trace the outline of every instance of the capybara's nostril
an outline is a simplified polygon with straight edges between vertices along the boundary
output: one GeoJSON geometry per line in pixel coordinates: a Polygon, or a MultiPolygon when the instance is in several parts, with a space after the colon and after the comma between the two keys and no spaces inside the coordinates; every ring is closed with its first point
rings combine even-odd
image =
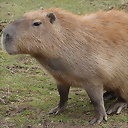
{"type": "Polygon", "coordinates": [[[11,37],[10,34],[6,34],[6,38],[9,39],[11,37]]]}
{"type": "Polygon", "coordinates": [[[4,38],[7,42],[7,40],[10,41],[12,40],[12,38],[11,34],[6,33],[2,34],[4,35],[4,38]]]}

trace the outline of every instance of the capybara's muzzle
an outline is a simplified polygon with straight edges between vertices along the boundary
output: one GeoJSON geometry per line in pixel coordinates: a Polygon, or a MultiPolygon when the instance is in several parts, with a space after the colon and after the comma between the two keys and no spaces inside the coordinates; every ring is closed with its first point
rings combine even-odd
{"type": "Polygon", "coordinates": [[[16,50],[14,47],[14,45],[16,37],[16,33],[18,24],[15,24],[18,22],[13,22],[9,24],[3,29],[2,37],[1,38],[2,48],[7,52],[10,54],[15,54],[16,50]]]}

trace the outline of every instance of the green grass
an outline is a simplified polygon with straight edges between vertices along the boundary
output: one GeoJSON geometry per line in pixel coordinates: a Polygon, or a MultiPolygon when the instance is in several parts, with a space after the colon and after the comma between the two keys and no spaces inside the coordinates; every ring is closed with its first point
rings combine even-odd
{"type": "Polygon", "coordinates": [[[78,14],[83,14],[89,12],[93,12],[97,11],[101,9],[103,10],[108,9],[112,7],[118,6],[121,7],[121,0],[104,0],[106,1],[98,0],[65,0],[66,1],[60,0],[36,0],[38,1],[32,0],[22,0],[24,1],[16,0],[1,0],[1,4],[0,9],[1,9],[0,20],[3,21],[10,21],[19,17],[24,13],[31,10],[39,9],[40,7],[47,8],[57,7],[62,8],[68,11],[78,14]]]}
{"type": "MultiPolygon", "coordinates": [[[[56,127],[59,125],[60,127],[65,126],[69,127],[73,125],[73,127],[82,127],[83,124],[85,128],[86,127],[91,127],[88,122],[94,114],[92,105],[90,104],[89,99],[86,94],[84,90],[78,89],[72,89],[69,98],[69,102],[66,111],[61,114],[57,116],[52,115],[48,115],[47,112],[58,104],[59,96],[56,88],[56,84],[52,77],[48,75],[46,71],[44,71],[36,61],[32,58],[27,55],[23,55],[11,56],[6,53],[0,48],[0,98],[2,99],[0,102],[0,128],[13,127],[19,128],[23,128],[29,126],[40,128],[44,127],[49,126],[49,128],[53,126],[56,127]]],[[[62,8],[66,10],[77,14],[81,14],[94,12],[100,10],[107,10],[112,7],[122,8],[121,0],[104,0],[106,1],[98,0],[54,0],[11,0],[0,0],[0,25],[3,26],[9,22],[20,17],[24,13],[31,10],[35,10],[41,7],[47,8],[56,7],[62,8]]],[[[114,115],[108,116],[108,122],[102,122],[101,125],[96,125],[93,127],[102,128],[108,128],[112,127],[121,128],[125,128],[128,122],[127,117],[127,110],[123,110],[120,115],[114,115]]]]}

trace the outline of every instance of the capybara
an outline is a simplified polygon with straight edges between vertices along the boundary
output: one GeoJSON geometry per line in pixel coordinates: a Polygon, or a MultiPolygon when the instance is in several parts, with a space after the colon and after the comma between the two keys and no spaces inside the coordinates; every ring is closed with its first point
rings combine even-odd
{"type": "Polygon", "coordinates": [[[52,109],[49,113],[57,114],[61,112],[65,109],[68,100],[68,96],[70,87],[80,87],[85,89],[94,107],[95,115],[90,122],[90,124],[96,123],[100,123],[103,119],[107,121],[107,116],[104,105],[103,94],[103,90],[110,92],[114,92],[118,98],[108,109],[107,112],[109,114],[116,111],[118,114],[124,106],[126,106],[128,99],[128,14],[122,11],[113,10],[104,12],[105,11],[101,11],[88,15],[76,15],[57,8],[39,10],[27,13],[20,19],[14,21],[8,24],[3,31],[2,38],[2,44],[3,48],[11,55],[16,54],[28,54],[37,59],[42,66],[54,77],[57,82],[57,86],[60,96],[60,100],[58,106],[52,109]]]}

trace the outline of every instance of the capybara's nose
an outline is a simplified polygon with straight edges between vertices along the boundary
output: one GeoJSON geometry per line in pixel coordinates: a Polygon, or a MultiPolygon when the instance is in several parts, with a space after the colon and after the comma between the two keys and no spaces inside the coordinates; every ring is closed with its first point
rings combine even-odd
{"type": "Polygon", "coordinates": [[[8,41],[8,43],[12,41],[12,37],[11,33],[7,33],[9,32],[5,33],[7,32],[3,32],[3,39],[4,43],[7,43],[8,41]]]}
{"type": "Polygon", "coordinates": [[[8,26],[4,28],[6,29],[4,29],[2,34],[1,39],[2,48],[10,54],[13,54],[14,52],[15,51],[11,49],[13,49],[13,44],[15,37],[16,33],[15,35],[14,27],[11,26],[13,25],[8,25],[8,26]]]}
{"type": "Polygon", "coordinates": [[[12,39],[12,36],[11,35],[7,33],[8,34],[3,34],[6,40],[8,40],[12,39]]]}
{"type": "Polygon", "coordinates": [[[10,34],[6,34],[6,37],[7,39],[10,38],[10,34]]]}

